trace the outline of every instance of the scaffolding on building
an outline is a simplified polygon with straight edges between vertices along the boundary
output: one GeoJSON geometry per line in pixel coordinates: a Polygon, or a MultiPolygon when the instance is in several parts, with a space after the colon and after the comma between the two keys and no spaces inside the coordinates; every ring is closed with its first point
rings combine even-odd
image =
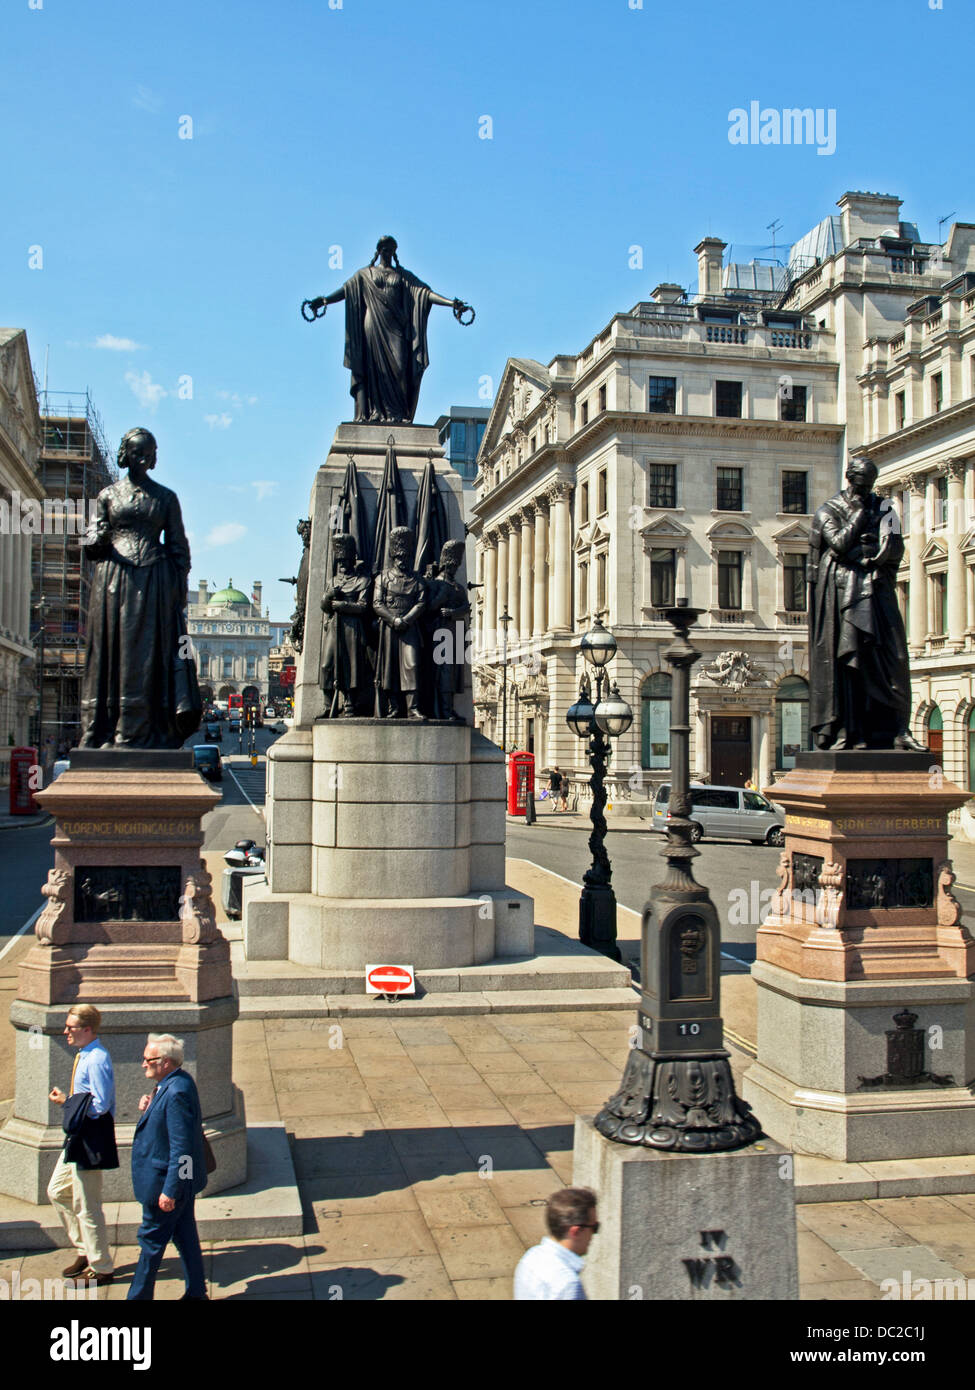
{"type": "Polygon", "coordinates": [[[42,391],[38,396],[43,434],[38,473],[46,494],[43,524],[32,546],[32,597],[31,634],[37,650],[42,675],[32,737],[45,755],[49,739],[55,752],[63,743],[74,744],[81,731],[81,694],[92,571],[92,562],[83,559],[80,541],[93,515],[95,498],[102,489],[117,479],[118,473],[107,447],[103,425],[89,393],[42,391]]]}

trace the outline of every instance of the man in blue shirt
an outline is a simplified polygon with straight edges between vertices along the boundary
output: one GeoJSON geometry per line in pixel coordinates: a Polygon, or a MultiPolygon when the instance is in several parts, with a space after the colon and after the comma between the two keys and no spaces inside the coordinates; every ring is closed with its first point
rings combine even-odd
{"type": "MultiPolygon", "coordinates": [[[[48,1098],[57,1105],[69,1107],[71,1127],[46,1192],[78,1256],[63,1272],[64,1276],[106,1284],[113,1279],[113,1261],[102,1205],[102,1170],[118,1166],[114,1134],[115,1085],[111,1057],[96,1035],[102,1019],[97,1008],[89,1004],[78,1004],[69,1012],[64,1030],[69,1046],[79,1049],[73,1065],[69,1094],[54,1086],[48,1098]]],[[[69,1129],[67,1114],[64,1128],[69,1129]]]]}
{"type": "Polygon", "coordinates": [[[579,1277],[592,1237],[598,1232],[599,1224],[596,1218],[596,1195],[590,1188],[565,1188],[553,1194],[546,1206],[546,1223],[551,1234],[525,1253],[515,1270],[514,1297],[515,1301],[536,1300],[587,1300],[579,1277]]]}

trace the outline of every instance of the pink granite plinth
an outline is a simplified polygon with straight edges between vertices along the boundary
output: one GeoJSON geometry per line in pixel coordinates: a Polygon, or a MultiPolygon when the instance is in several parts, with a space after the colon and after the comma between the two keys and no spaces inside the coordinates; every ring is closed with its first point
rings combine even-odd
{"type": "Polygon", "coordinates": [[[49,900],[35,927],[37,941],[20,966],[19,999],[39,1003],[212,1000],[233,994],[228,944],[216,926],[209,875],[201,858],[202,817],[220,799],[194,769],[127,769],[121,757],[119,768],[71,768],[37,799],[55,818],[55,864],[42,891],[49,900]]]}

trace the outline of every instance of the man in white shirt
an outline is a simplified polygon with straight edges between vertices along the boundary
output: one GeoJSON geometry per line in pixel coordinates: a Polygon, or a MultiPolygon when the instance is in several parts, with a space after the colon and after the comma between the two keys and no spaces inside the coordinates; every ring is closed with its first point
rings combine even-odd
{"type": "Polygon", "coordinates": [[[514,1300],[587,1300],[579,1277],[590,1242],[599,1229],[596,1213],[597,1197],[589,1188],[565,1188],[553,1194],[546,1206],[546,1223],[551,1234],[525,1253],[516,1269],[514,1283],[514,1300]]]}

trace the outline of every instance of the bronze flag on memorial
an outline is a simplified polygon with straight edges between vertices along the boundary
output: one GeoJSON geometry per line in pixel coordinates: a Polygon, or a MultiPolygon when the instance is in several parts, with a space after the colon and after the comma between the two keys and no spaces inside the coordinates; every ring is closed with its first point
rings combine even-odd
{"type": "Polygon", "coordinates": [[[421,475],[417,497],[414,527],[416,535],[416,551],[414,569],[421,577],[426,575],[427,566],[436,566],[440,558],[443,545],[449,538],[445,509],[437,483],[435,465],[431,455],[421,475]]]}
{"type": "Polygon", "coordinates": [[[394,451],[394,435],[388,437],[384,472],[380,485],[371,566],[373,575],[377,575],[387,568],[390,562],[387,550],[389,534],[396,528],[408,526],[408,510],[400,474],[394,451]]]}
{"type": "Polygon", "coordinates": [[[367,523],[365,504],[359,485],[358,473],[354,458],[350,452],[344,480],[338,501],[339,511],[340,533],[352,536],[355,542],[357,556],[367,567],[370,563],[372,545],[367,523]]]}

